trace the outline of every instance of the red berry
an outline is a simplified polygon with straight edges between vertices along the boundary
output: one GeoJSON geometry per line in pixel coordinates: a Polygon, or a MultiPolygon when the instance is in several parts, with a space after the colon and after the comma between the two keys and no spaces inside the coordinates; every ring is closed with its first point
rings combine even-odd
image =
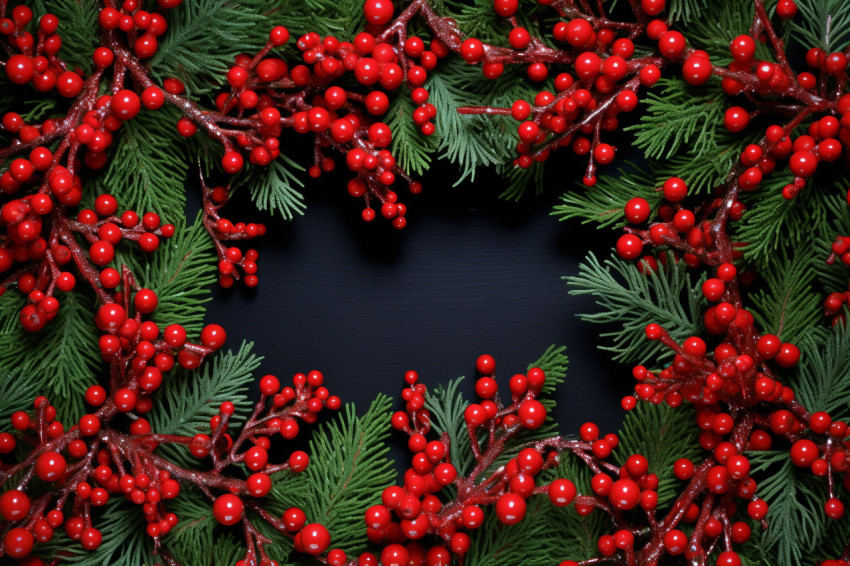
{"type": "Polygon", "coordinates": [[[220,524],[229,526],[234,525],[240,521],[244,513],[244,504],[239,497],[233,494],[224,494],[217,498],[213,504],[213,516],[220,524]]]}
{"type": "Polygon", "coordinates": [[[6,61],[6,74],[10,81],[15,84],[24,84],[32,80],[35,73],[33,64],[30,58],[24,55],[13,55],[6,61]]]}
{"type": "Polygon", "coordinates": [[[19,521],[23,519],[29,514],[31,507],[31,503],[29,497],[22,491],[15,489],[4,492],[0,497],[0,514],[6,521],[13,522],[19,521]]]}
{"type": "Polygon", "coordinates": [[[494,372],[496,367],[494,357],[485,354],[478,357],[476,361],[476,368],[479,373],[485,375],[492,375],[494,372]]]}
{"type": "Polygon", "coordinates": [[[521,404],[517,412],[517,416],[521,425],[526,429],[534,430],[542,426],[546,419],[546,410],[542,403],[533,399],[528,399],[521,404]]]}
{"type": "Polygon", "coordinates": [[[312,523],[304,526],[299,535],[301,540],[301,544],[305,552],[314,555],[320,554],[326,550],[330,544],[331,540],[330,534],[323,525],[316,523],[312,523]]]}
{"type": "Polygon", "coordinates": [[[29,555],[32,551],[35,541],[33,534],[24,528],[17,527],[9,530],[6,534],[3,540],[5,553],[12,558],[23,558],[29,555]]]}
{"type": "Polygon", "coordinates": [[[385,25],[392,20],[394,9],[391,0],[366,0],[363,7],[364,15],[368,24],[379,26],[385,25]]]}
{"type": "Polygon", "coordinates": [[[806,439],[802,439],[797,441],[792,445],[790,453],[792,463],[799,467],[810,467],[813,462],[819,457],[819,450],[817,446],[813,441],[806,439]]]}
{"type": "Polygon", "coordinates": [[[613,506],[618,509],[627,510],[634,508],[640,502],[640,488],[637,483],[630,479],[620,479],[612,484],[608,496],[613,506]]]}
{"type": "Polygon", "coordinates": [[[744,108],[737,106],[732,106],[725,111],[724,118],[724,127],[731,132],[735,133],[743,131],[749,125],[750,115],[744,108]]]}
{"type": "Polygon", "coordinates": [[[37,459],[34,467],[36,475],[44,481],[52,482],[60,480],[64,475],[67,468],[65,458],[59,453],[52,451],[42,453],[37,459]]]}
{"type": "Polygon", "coordinates": [[[617,240],[616,248],[618,255],[624,259],[629,260],[637,259],[640,255],[643,249],[643,242],[639,237],[633,234],[624,234],[617,240]]]}
{"type": "Polygon", "coordinates": [[[496,513],[498,518],[503,524],[510,525],[516,524],[522,521],[526,513],[526,502],[520,495],[513,493],[506,493],[499,498],[496,504],[496,513]]]}

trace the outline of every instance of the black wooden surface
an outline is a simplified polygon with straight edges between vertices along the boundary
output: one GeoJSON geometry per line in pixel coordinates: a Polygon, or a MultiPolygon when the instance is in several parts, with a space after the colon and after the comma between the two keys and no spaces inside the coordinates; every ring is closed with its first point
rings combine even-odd
{"type": "MultiPolygon", "coordinates": [[[[452,188],[449,173],[426,175],[423,195],[400,194],[409,207],[408,226],[399,232],[381,220],[366,224],[359,219],[360,201],[346,195],[343,174],[310,183],[306,189],[308,212],[290,223],[270,220],[268,236],[259,245],[260,285],[255,289],[215,290],[216,300],[209,305],[207,320],[225,325],[230,348],[244,339],[256,342],[255,351],[266,358],[261,370],[288,379],[294,372],[318,369],[325,373],[327,386],[346,402],[354,402],[361,413],[380,391],[397,398],[407,369],[415,369],[429,387],[465,374],[468,392],[474,383],[476,356],[488,352],[497,360],[497,377],[502,383],[534,361],[551,344],[565,345],[571,362],[565,384],[559,389],[557,418],[564,433],[575,433],[580,424],[593,419],[605,432],[616,430],[623,418],[618,399],[629,390],[629,369],[609,363],[607,354],[597,349],[599,328],[580,321],[575,314],[594,310],[591,298],[569,296],[562,276],[576,273],[580,259],[590,248],[607,255],[616,235],[559,221],[549,214],[565,181],[550,179],[547,196],[526,198],[517,204],[496,199],[502,188],[495,176],[479,176],[475,182],[452,188]]],[[[255,220],[258,214],[236,201],[232,220],[255,220]]]]}

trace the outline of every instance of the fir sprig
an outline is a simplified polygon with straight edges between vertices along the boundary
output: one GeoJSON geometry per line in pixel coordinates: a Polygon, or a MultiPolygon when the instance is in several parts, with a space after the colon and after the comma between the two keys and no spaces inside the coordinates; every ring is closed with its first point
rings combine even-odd
{"type": "Polygon", "coordinates": [[[646,324],[657,323],[664,327],[674,340],[680,341],[699,332],[700,328],[700,315],[704,302],[700,287],[702,279],[693,280],[685,265],[668,256],[665,266],[660,266],[657,271],[646,274],[640,273],[635,265],[618,259],[610,259],[600,262],[592,252],[580,266],[578,275],[564,278],[572,295],[593,295],[601,310],[595,313],[579,315],[581,319],[589,322],[618,325],[613,329],[602,333],[601,337],[612,339],[613,346],[599,346],[603,350],[611,352],[615,361],[640,362],[671,355],[670,351],[657,342],[647,340],[644,335],[646,324]]]}
{"type": "MultiPolygon", "coordinates": [[[[95,326],[92,313],[94,309],[93,300],[84,292],[67,293],[61,297],[61,306],[55,318],[40,332],[30,333],[24,330],[19,323],[18,313],[26,303],[26,297],[19,293],[6,293],[0,303],[0,367],[5,371],[14,370],[16,375],[23,376],[40,391],[52,399],[64,399],[62,403],[56,403],[58,418],[64,422],[75,422],[83,413],[82,396],[88,386],[96,382],[102,363],[97,345],[99,333],[95,326]]],[[[19,404],[25,398],[16,398],[19,404]]]]}

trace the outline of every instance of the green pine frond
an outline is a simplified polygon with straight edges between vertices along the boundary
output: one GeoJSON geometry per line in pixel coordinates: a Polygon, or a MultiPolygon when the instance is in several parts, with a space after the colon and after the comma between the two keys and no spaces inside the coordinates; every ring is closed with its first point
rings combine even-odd
{"type": "Polygon", "coordinates": [[[550,398],[555,392],[557,386],[564,382],[567,372],[569,360],[565,352],[567,346],[562,346],[550,345],[539,359],[528,365],[527,370],[529,370],[536,367],[543,370],[546,377],[544,384],[541,390],[541,401],[551,401],[551,408],[555,406],[555,400],[550,398]]]}
{"type": "Polygon", "coordinates": [[[799,401],[811,412],[826,411],[835,419],[844,419],[850,417],[850,345],[850,334],[845,325],[837,324],[830,328],[820,328],[804,334],[797,343],[801,350],[801,360],[797,369],[794,390],[799,401]]]}
{"type": "Polygon", "coordinates": [[[156,559],[152,552],[152,546],[145,530],[146,523],[143,516],[136,507],[120,497],[112,497],[102,514],[95,513],[92,524],[102,532],[102,545],[94,551],[85,550],[79,543],[70,540],[63,529],[56,529],[54,537],[50,542],[38,545],[36,551],[40,554],[61,556],[61,563],[79,566],[137,566],[156,563],[156,559]]]}
{"type": "Polygon", "coordinates": [[[689,194],[707,194],[726,181],[732,168],[739,160],[741,152],[750,141],[746,139],[726,140],[727,134],[717,133],[724,138],[724,142],[713,146],[699,156],[694,156],[690,154],[678,155],[671,159],[665,160],[657,164],[656,173],[656,179],[659,186],[668,178],[674,176],[682,178],[688,186],[689,194]]]}
{"type": "Polygon", "coordinates": [[[391,399],[381,394],[372,404],[368,412],[361,417],[356,416],[354,406],[349,403],[337,418],[321,427],[312,437],[309,444],[310,466],[300,474],[284,472],[275,477],[275,485],[268,497],[283,508],[295,505],[303,509],[309,520],[323,524],[329,531],[335,547],[343,548],[350,556],[365,550],[365,526],[363,522],[364,512],[369,506],[379,502],[381,490],[396,479],[396,474],[387,458],[388,447],[386,443],[390,429],[391,399]]]}
{"type": "Polygon", "coordinates": [[[624,225],[624,206],[631,198],[641,197],[647,200],[653,211],[664,198],[656,189],[655,177],[650,172],[640,170],[633,164],[626,164],[624,168],[620,168],[616,174],[602,176],[591,189],[578,188],[565,192],[560,198],[561,204],[555,206],[552,213],[562,221],[576,218],[581,219],[583,224],[596,223],[598,228],[624,225]]]}
{"type": "MultiPolygon", "coordinates": [[[[162,434],[176,434],[188,436],[209,432],[209,419],[218,413],[222,402],[231,401],[237,409],[230,421],[233,426],[238,426],[250,411],[252,404],[248,397],[248,389],[253,381],[253,373],[259,366],[262,358],[252,352],[253,343],[243,342],[237,352],[228,351],[218,352],[206,360],[199,370],[191,371],[179,369],[165,375],[163,386],[157,391],[153,409],[148,417],[153,429],[162,434]]],[[[179,447],[164,446],[159,449],[168,452],[168,457],[181,465],[193,466],[193,460],[186,449],[179,447]]]]}
{"type": "Polygon", "coordinates": [[[182,324],[191,335],[200,332],[205,311],[204,303],[211,300],[210,285],[215,282],[217,265],[213,244],[204,226],[199,212],[192,226],[179,227],[170,239],[161,239],[160,247],[152,254],[125,256],[121,258],[132,270],[140,286],[153,290],[159,298],[158,306],[150,318],[162,328],[170,324],[182,324]]]}
{"type": "Polygon", "coordinates": [[[634,410],[628,412],[619,434],[621,442],[615,455],[621,466],[631,454],[641,454],[648,459],[650,472],[657,473],[659,478],[658,495],[658,508],[665,508],[677,495],[676,488],[681,484],[670,472],[675,461],[681,458],[696,460],[701,452],[698,441],[699,430],[694,424],[694,412],[692,408],[683,406],[674,409],[665,404],[639,403],[634,410]]]}
{"type": "Polygon", "coordinates": [[[850,43],[850,13],[844,0],[798,0],[796,3],[800,14],[789,23],[794,33],[806,47],[821,47],[828,53],[843,51],[850,43]]]}
{"type": "Polygon", "coordinates": [[[824,198],[823,204],[826,209],[828,225],[819,232],[820,236],[815,239],[811,253],[812,257],[817,258],[813,264],[813,268],[822,288],[828,292],[842,291],[846,288],[847,282],[850,277],[850,269],[837,257],[832,264],[828,264],[826,260],[832,252],[831,247],[836,235],[845,235],[850,234],[850,209],[842,195],[833,193],[824,198]]]}
{"type": "Polygon", "coordinates": [[[254,54],[266,43],[272,25],[263,14],[270,8],[265,1],[194,0],[190,2],[184,2],[175,9],[170,10],[168,31],[160,39],[158,52],[148,61],[153,76],[161,80],[170,77],[175,77],[184,82],[188,96],[193,97],[210,93],[223,83],[228,70],[233,64],[235,55],[246,53],[254,54]]]}
{"type": "Polygon", "coordinates": [[[716,147],[715,137],[722,123],[722,117],[725,110],[724,95],[719,86],[712,83],[698,87],[690,87],[682,79],[662,78],[653,90],[644,97],[646,112],[642,115],[639,123],[624,128],[625,131],[634,132],[635,138],[634,146],[643,150],[647,159],[660,158],[670,158],[681,149],[684,144],[689,144],[688,150],[691,157],[698,157],[716,147]]]}
{"type": "Polygon", "coordinates": [[[59,20],[59,27],[57,33],[62,37],[62,46],[58,54],[71,70],[79,66],[87,75],[92,66],[92,55],[99,42],[97,18],[100,10],[99,2],[95,0],[37,0],[34,4],[33,9],[36,22],[43,14],[50,13],[56,15],[59,20]]]}
{"type": "Polygon", "coordinates": [[[505,187],[499,198],[507,200],[519,201],[529,187],[534,187],[535,194],[541,194],[543,189],[544,170],[545,170],[543,163],[539,162],[533,162],[531,166],[527,168],[523,168],[509,164],[497,165],[497,172],[504,182],[505,187]]]}
{"type": "Polygon", "coordinates": [[[295,36],[311,32],[316,32],[323,36],[328,35],[344,36],[351,33],[351,30],[359,30],[365,27],[365,18],[363,14],[363,4],[359,2],[328,0],[305,0],[301,2],[281,2],[276,5],[270,16],[274,23],[285,25],[295,36]]]}
{"type": "Polygon", "coordinates": [[[251,199],[259,210],[267,211],[271,214],[279,213],[282,218],[288,221],[293,219],[295,215],[303,215],[306,208],[303,195],[296,187],[304,187],[303,182],[294,171],[302,172],[306,169],[302,166],[283,153],[266,167],[252,167],[252,174],[247,176],[251,199]]]}
{"type": "Polygon", "coordinates": [[[747,454],[752,466],[750,474],[758,481],[758,495],[769,504],[767,519],[769,526],[767,531],[760,541],[761,551],[773,557],[775,566],[798,566],[804,563],[803,558],[812,556],[821,543],[826,521],[822,508],[823,502],[826,498],[826,482],[805,471],[801,472],[791,462],[786,449],[777,451],[753,452],[747,454]]]}
{"type": "MultiPolygon", "coordinates": [[[[210,557],[209,565],[234,564],[245,556],[245,547],[244,542],[230,533],[223,534],[217,533],[214,539],[214,543],[209,553],[210,557]]],[[[291,566],[288,564],[282,564],[279,566],[291,566]]]]}
{"type": "MultiPolygon", "coordinates": [[[[43,330],[33,333],[26,332],[20,325],[18,314],[26,302],[26,297],[12,290],[0,298],[0,369],[12,370],[32,383],[56,405],[58,418],[64,422],[75,422],[84,413],[83,395],[87,387],[96,382],[102,364],[97,344],[99,333],[94,324],[93,317],[94,304],[89,296],[78,291],[58,296],[61,305],[57,315],[43,330]]],[[[18,404],[27,405],[33,400],[17,399],[18,404]]]]}
{"type": "Polygon", "coordinates": [[[33,400],[41,393],[39,382],[31,379],[25,374],[5,370],[0,375],[0,390],[2,394],[0,398],[0,432],[11,431],[10,416],[16,411],[29,409],[33,400]]]}
{"type": "Polygon", "coordinates": [[[431,163],[435,147],[434,136],[424,136],[413,122],[412,115],[416,107],[407,92],[400,93],[393,97],[385,120],[392,133],[392,143],[390,149],[400,168],[411,174],[421,175],[428,170],[431,163]]]}
{"type": "Polygon", "coordinates": [[[570,288],[570,295],[593,295],[601,308],[601,312],[580,315],[581,319],[588,322],[618,325],[615,329],[601,333],[601,337],[612,338],[613,346],[599,346],[604,350],[612,352],[613,360],[627,363],[647,361],[662,353],[661,358],[669,357],[673,353],[659,342],[647,340],[643,332],[647,324],[656,323],[665,328],[673,339],[680,342],[686,338],[699,333],[701,313],[704,302],[701,290],[702,278],[693,281],[683,262],[677,262],[668,254],[667,266],[660,266],[656,272],[645,275],[640,273],[635,264],[618,259],[609,259],[601,263],[592,252],[580,266],[578,275],[564,278],[570,288]]]}
{"type": "Polygon", "coordinates": [[[214,536],[214,530],[218,524],[213,517],[211,511],[211,502],[198,490],[189,484],[182,488],[178,497],[169,503],[169,510],[179,517],[180,521],[163,539],[163,543],[181,564],[195,564],[199,566],[212,566],[216,564],[210,554],[210,550],[218,537],[214,536]]]}
{"type": "MultiPolygon", "coordinates": [[[[697,19],[689,23],[687,30],[687,39],[693,48],[705,50],[710,56],[713,64],[726,65],[732,60],[729,48],[732,40],[739,35],[748,34],[754,15],[753,3],[746,0],[724,0],[722,4],[712,3],[711,16],[697,19]]],[[[770,51],[767,46],[758,46],[756,57],[760,59],[771,60],[770,51]]]]}
{"type": "Polygon", "coordinates": [[[160,215],[164,222],[176,223],[182,217],[185,200],[184,184],[187,170],[187,161],[182,149],[184,142],[176,131],[177,114],[171,107],[154,111],[143,111],[133,119],[125,122],[115,135],[106,172],[100,182],[100,191],[114,195],[122,209],[132,209],[140,213],[152,211],[160,215]]]}
{"type": "Polygon", "coordinates": [[[821,316],[822,302],[821,296],[813,291],[811,283],[813,279],[812,265],[816,260],[806,252],[808,246],[804,243],[792,257],[788,257],[786,248],[779,254],[771,271],[771,277],[766,278],[766,287],[750,295],[754,305],[752,313],[757,323],[762,330],[776,335],[784,341],[794,343],[808,332],[821,316]]]}
{"type": "Polygon", "coordinates": [[[445,386],[441,384],[430,390],[426,398],[426,407],[431,415],[431,423],[434,430],[437,434],[447,433],[450,441],[450,460],[461,476],[467,475],[472,469],[475,463],[464,417],[464,411],[469,404],[459,391],[459,386],[465,377],[461,376],[448,382],[445,386]]]}
{"type": "MultiPolygon", "coordinates": [[[[474,68],[470,69],[461,59],[453,58],[442,63],[441,72],[430,74],[426,87],[430,92],[429,102],[437,107],[436,130],[439,137],[438,146],[441,156],[460,166],[462,175],[456,184],[467,178],[473,182],[476,167],[493,165],[510,160],[515,142],[515,135],[506,135],[504,129],[506,122],[494,116],[462,115],[457,112],[458,107],[469,105],[471,95],[466,89],[465,83],[480,82],[479,70],[474,68]]],[[[479,101],[482,104],[499,104],[487,99],[479,101]]],[[[504,100],[504,106],[509,106],[511,102],[504,100]]]]}
{"type": "Polygon", "coordinates": [[[813,235],[828,233],[831,217],[831,201],[839,200],[834,187],[840,186],[844,180],[840,178],[823,184],[813,183],[802,190],[796,198],[788,200],[782,196],[782,188],[793,181],[793,177],[788,174],[768,178],[756,192],[743,194],[741,199],[749,208],[745,213],[738,226],[735,236],[738,241],[747,243],[745,255],[762,267],[775,256],[779,249],[789,247],[799,247],[811,241],[813,235]]]}
{"type": "Polygon", "coordinates": [[[699,18],[703,11],[707,6],[707,0],[670,0],[667,4],[667,15],[668,21],[675,22],[681,24],[687,24],[699,18]]]}

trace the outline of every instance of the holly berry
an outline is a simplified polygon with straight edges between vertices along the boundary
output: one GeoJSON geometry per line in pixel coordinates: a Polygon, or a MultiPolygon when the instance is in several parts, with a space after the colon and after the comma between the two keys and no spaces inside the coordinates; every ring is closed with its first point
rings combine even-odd
{"type": "Polygon", "coordinates": [[[384,26],[392,20],[394,9],[391,0],[366,0],[363,7],[364,15],[368,24],[379,26],[384,26]]]}
{"type": "Polygon", "coordinates": [[[301,545],[305,552],[313,555],[317,555],[323,553],[327,549],[330,544],[331,540],[330,534],[323,525],[316,523],[311,523],[304,526],[299,534],[301,545]]]}
{"type": "Polygon", "coordinates": [[[496,504],[496,513],[498,518],[503,524],[510,525],[516,524],[522,521],[526,513],[526,502],[521,496],[514,493],[506,493],[499,498],[496,504]]]}
{"type": "Polygon", "coordinates": [[[24,519],[29,513],[31,506],[29,497],[22,490],[13,489],[3,493],[0,497],[0,514],[6,520],[10,522],[15,522],[24,519]]]}
{"type": "Polygon", "coordinates": [[[244,504],[240,498],[233,494],[224,494],[217,498],[213,504],[213,516],[220,524],[228,526],[234,525],[240,521],[244,514],[244,504]]]}
{"type": "Polygon", "coordinates": [[[52,451],[48,451],[39,455],[34,468],[36,475],[44,481],[52,482],[60,480],[64,475],[67,469],[65,458],[59,453],[52,451]]]}

